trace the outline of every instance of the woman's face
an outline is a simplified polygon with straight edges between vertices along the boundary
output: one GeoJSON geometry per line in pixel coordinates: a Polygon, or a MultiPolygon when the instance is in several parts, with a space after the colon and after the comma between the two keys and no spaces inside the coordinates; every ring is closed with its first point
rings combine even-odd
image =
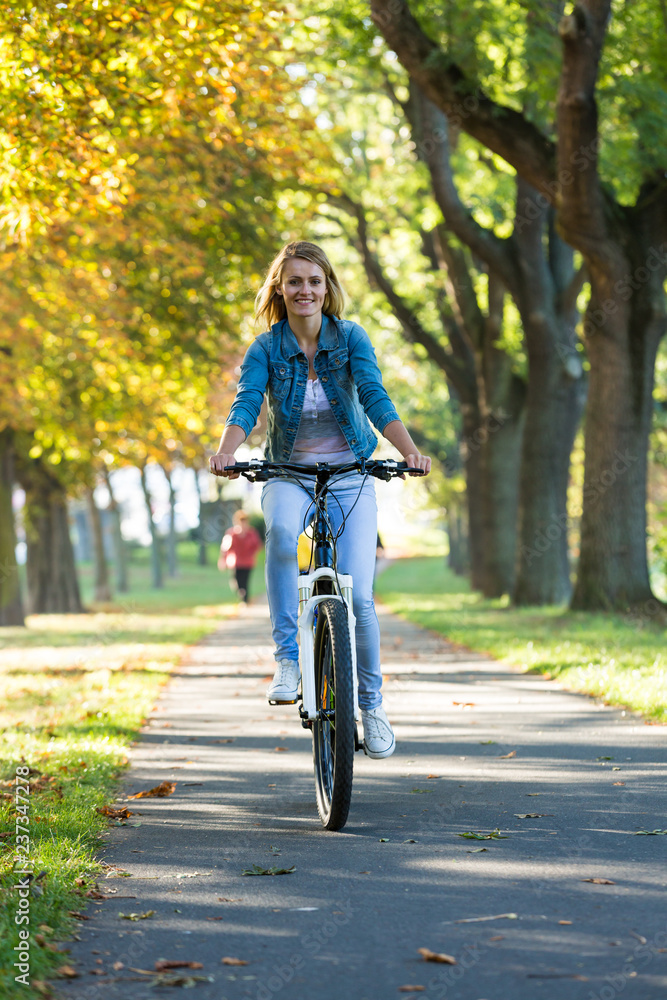
{"type": "Polygon", "coordinates": [[[288,318],[292,316],[304,318],[321,314],[326,294],[326,277],[321,267],[302,258],[288,258],[283,266],[281,282],[276,291],[284,297],[288,318]]]}

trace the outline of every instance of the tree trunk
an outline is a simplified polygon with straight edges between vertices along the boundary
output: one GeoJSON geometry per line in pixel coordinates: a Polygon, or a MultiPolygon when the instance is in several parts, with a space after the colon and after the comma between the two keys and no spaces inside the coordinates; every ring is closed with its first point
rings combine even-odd
{"type": "Polygon", "coordinates": [[[462,406],[463,430],[462,452],[466,489],[471,586],[475,590],[481,590],[484,582],[485,549],[484,540],[483,489],[483,471],[482,452],[486,431],[478,411],[471,406],[462,406]]]}
{"type": "Polygon", "coordinates": [[[511,592],[514,583],[518,509],[518,483],[523,425],[525,385],[513,371],[513,359],[495,344],[503,331],[505,287],[491,272],[488,277],[488,309],[479,350],[479,391],[484,417],[484,436],[482,448],[482,506],[484,553],[482,592],[486,597],[495,598],[511,592]]]}
{"type": "Polygon", "coordinates": [[[12,494],[14,479],[13,445],[10,431],[6,429],[0,432],[0,626],[24,625],[24,619],[15,549],[16,540],[12,502],[12,494]]]}
{"type": "Polygon", "coordinates": [[[109,602],[112,596],[110,587],[108,567],[104,545],[102,522],[99,510],[95,502],[93,489],[89,487],[86,491],[86,497],[93,541],[94,569],[95,576],[94,581],[94,602],[109,602]]]}
{"type": "Polygon", "coordinates": [[[468,574],[470,566],[469,559],[467,526],[464,509],[460,503],[451,501],[447,508],[446,514],[447,532],[449,544],[449,549],[447,559],[447,565],[455,574],[463,576],[468,574]]]}
{"type": "Polygon", "coordinates": [[[631,276],[648,271],[645,256],[635,268],[629,266],[626,274],[596,276],[587,316],[587,345],[591,368],[585,435],[586,456],[578,579],[572,603],[574,609],[627,609],[653,601],[646,552],[646,507],[648,438],[651,426],[653,377],[657,350],[665,325],[662,285],[663,275],[650,274],[651,288],[639,281],[630,301],[620,305],[612,290],[631,276]],[[603,303],[614,302],[615,311],[603,310],[603,303]]]}
{"type": "Polygon", "coordinates": [[[164,585],[162,567],[160,540],[155,523],[153,519],[152,504],[152,498],[148,487],[146,475],[146,466],[144,463],[140,469],[142,490],[143,492],[151,537],[151,564],[152,584],[155,589],[161,589],[164,585]]]}
{"type": "Polygon", "coordinates": [[[114,494],[109,471],[105,467],[104,475],[110,499],[109,509],[112,516],[114,550],[116,578],[116,588],[119,593],[129,593],[129,588],[127,548],[122,535],[121,520],[121,513],[119,505],[114,494]]]}
{"type": "Polygon", "coordinates": [[[196,467],[192,469],[194,475],[199,505],[198,518],[198,565],[203,566],[207,565],[207,547],[205,535],[205,527],[202,516],[202,506],[203,500],[201,486],[199,476],[199,471],[196,467]]]}
{"type": "Polygon", "coordinates": [[[511,593],[514,585],[516,556],[520,460],[524,423],[525,384],[511,372],[512,359],[504,352],[488,344],[485,350],[486,388],[492,395],[487,400],[489,411],[486,422],[482,459],[483,466],[482,513],[483,518],[484,558],[482,589],[484,596],[492,598],[511,593]]]}
{"type": "Polygon", "coordinates": [[[34,614],[47,613],[81,613],[85,610],[81,601],[73,549],[69,531],[69,522],[65,490],[54,476],[37,460],[27,460],[18,462],[19,479],[26,493],[27,582],[29,611],[34,614]]]}
{"type": "Polygon", "coordinates": [[[173,486],[173,472],[162,466],[162,469],[169,487],[169,503],[170,507],[169,520],[169,527],[167,539],[167,575],[172,578],[177,576],[178,572],[175,521],[176,492],[173,486]]]}

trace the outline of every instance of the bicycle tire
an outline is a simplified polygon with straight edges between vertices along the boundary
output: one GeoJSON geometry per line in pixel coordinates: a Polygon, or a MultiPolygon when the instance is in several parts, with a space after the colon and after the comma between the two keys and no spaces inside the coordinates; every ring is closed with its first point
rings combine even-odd
{"type": "Polygon", "coordinates": [[[315,639],[315,679],[318,710],[326,709],[328,717],[315,720],[312,727],[314,768],[318,810],[323,828],[334,831],[342,829],[347,821],[351,801],[355,739],[354,702],[352,653],[347,611],[340,599],[323,600],[318,606],[318,620],[315,639]]]}

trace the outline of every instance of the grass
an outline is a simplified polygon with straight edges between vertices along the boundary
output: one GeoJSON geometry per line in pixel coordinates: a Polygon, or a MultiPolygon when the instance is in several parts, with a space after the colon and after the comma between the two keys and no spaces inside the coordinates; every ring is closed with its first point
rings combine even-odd
{"type": "Polygon", "coordinates": [[[464,581],[452,573],[440,557],[397,561],[380,575],[376,583],[376,593],[392,611],[445,636],[453,642],[490,655],[507,663],[554,678],[570,689],[596,696],[608,703],[627,707],[656,722],[667,722],[667,646],[665,630],[648,608],[646,616],[574,612],[558,607],[519,609],[509,607],[506,600],[486,600],[471,592],[464,581]]]}
{"type": "MultiPolygon", "coordinates": [[[[0,629],[0,938],[0,997],[21,994],[29,999],[43,995],[45,979],[66,963],[66,955],[52,951],[48,945],[64,939],[76,926],[77,918],[70,915],[82,908],[102,869],[94,857],[110,821],[96,810],[113,801],[118,780],[127,762],[127,750],[185,648],[215,628],[216,619],[234,612],[234,599],[225,575],[217,570],[212,548],[208,567],[197,566],[195,547],[186,543],[180,547],[180,575],[155,592],[150,586],[148,560],[142,551],[130,569],[131,593],[81,615],[45,615],[29,617],[26,627],[0,629]],[[29,897],[30,932],[30,987],[16,984],[14,965],[19,926],[15,923],[20,897],[16,890],[17,822],[29,831],[31,869],[35,874],[29,897]],[[30,768],[29,821],[23,819],[23,803],[16,800],[16,767],[30,768]]],[[[81,579],[84,602],[90,607],[92,570],[83,566],[81,579]]],[[[252,578],[257,592],[261,587],[261,570],[252,578]]]]}

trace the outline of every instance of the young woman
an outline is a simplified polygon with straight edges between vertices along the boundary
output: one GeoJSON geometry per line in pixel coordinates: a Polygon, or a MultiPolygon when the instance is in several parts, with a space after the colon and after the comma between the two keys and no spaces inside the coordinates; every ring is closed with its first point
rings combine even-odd
{"type": "MultiPolygon", "coordinates": [[[[356,323],[341,320],[345,300],[335,272],[322,249],[310,242],[286,244],[274,260],[255,302],[256,319],[267,322],[271,330],[258,336],[245,354],[237,392],[216,454],[209,459],[212,473],[234,478],[239,475],[223,469],[235,463],[234,453],[254,428],[264,398],[267,394],[267,460],[307,464],[326,461],[334,465],[370,457],[378,444],[370,423],[393,445],[410,467],[430,471],[431,459],[419,453],[384,388],[373,348],[366,332],[356,323]]],[[[352,472],[334,482],[329,511],[335,530],[346,520],[337,548],[339,569],[353,576],[360,706],[366,753],[375,759],[394,753],[395,737],[382,705],[379,627],[373,601],[373,583],[377,534],[377,514],[374,481],[352,472]]],[[[262,506],[266,523],[266,584],[278,666],[267,696],[273,701],[295,701],[300,677],[297,641],[297,542],[313,493],[313,477],[303,476],[303,488],[288,478],[269,481],[263,487],[262,506]]]]}

